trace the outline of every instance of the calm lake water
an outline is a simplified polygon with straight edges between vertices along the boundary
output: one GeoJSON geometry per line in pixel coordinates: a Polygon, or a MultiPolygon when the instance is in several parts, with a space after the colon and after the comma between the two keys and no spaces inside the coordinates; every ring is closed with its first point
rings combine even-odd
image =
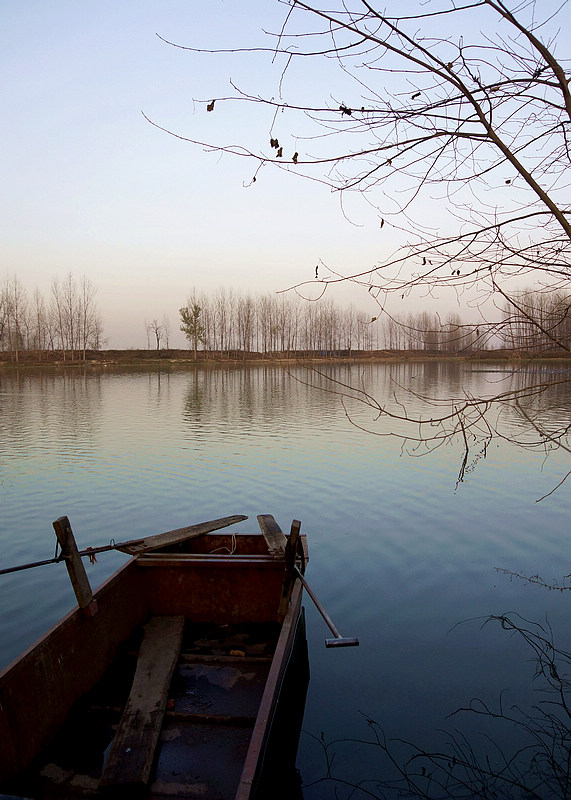
{"type": "MultiPolygon", "coordinates": [[[[486,615],[515,612],[530,620],[551,623],[558,645],[569,648],[571,593],[551,592],[496,572],[496,567],[557,580],[569,573],[569,507],[571,479],[549,498],[534,502],[552,490],[570,468],[562,455],[518,448],[501,439],[493,442],[456,487],[463,449],[460,441],[422,457],[404,451],[398,438],[373,436],[350,423],[346,407],[357,423],[380,433],[372,411],[348,400],[345,407],[329,381],[296,366],[291,371],[262,366],[254,368],[88,372],[24,371],[0,374],[0,538],[2,567],[52,556],[56,545],[51,522],[63,514],[69,516],[80,547],[97,546],[231,514],[248,514],[240,530],[257,530],[256,514],[272,513],[285,531],[296,517],[309,539],[308,579],[343,635],[360,637],[360,648],[325,650],[324,639],[330,633],[306,598],[311,677],[298,761],[306,800],[334,797],[332,784],[319,782],[325,768],[317,738],[368,738],[366,718],[377,720],[388,737],[401,737],[430,748],[438,740],[437,730],[450,725],[478,737],[477,721],[446,720],[446,715],[478,696],[493,704],[504,689],[504,704],[536,702],[533,686],[534,665],[522,643],[497,625],[481,626],[486,615]]],[[[363,386],[382,403],[408,390],[437,397],[486,394],[537,380],[537,373],[513,376],[505,366],[430,364],[326,367],[329,378],[363,386]]],[[[5,665],[75,603],[64,566],[52,565],[0,578],[0,667],[5,665]]],[[[347,780],[380,777],[375,747],[341,745],[335,767],[347,780]]],[[[568,385],[541,399],[553,420],[570,418],[571,391],[568,385]]],[[[93,586],[100,584],[126,557],[109,552],[87,569],[93,586]]],[[[499,424],[504,432],[518,432],[518,421],[508,408],[499,424]]],[[[545,371],[569,377],[562,367],[545,366],[545,371]]]]}

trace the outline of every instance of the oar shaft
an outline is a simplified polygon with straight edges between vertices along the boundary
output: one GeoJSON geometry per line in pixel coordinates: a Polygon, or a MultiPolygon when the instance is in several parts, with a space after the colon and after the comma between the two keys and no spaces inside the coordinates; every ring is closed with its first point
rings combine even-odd
{"type": "Polygon", "coordinates": [[[11,573],[28,569],[49,564],[59,562],[61,559],[61,557],[56,557],[50,559],[41,561],[33,562],[12,567],[8,568],[0,569],[0,575],[11,573]]]}
{"type": "MultiPolygon", "coordinates": [[[[77,551],[77,555],[91,558],[97,554],[114,550],[136,554],[132,549],[138,545],[141,552],[145,550],[145,544],[149,550],[152,544],[156,547],[162,538],[168,535],[176,534],[197,535],[220,529],[247,519],[246,515],[236,515],[191,526],[151,537],[134,539],[126,541],[77,551]]],[[[50,559],[28,563],[0,570],[0,575],[11,573],[49,564],[58,563],[67,557],[63,554],[50,559]]]]}
{"type": "MultiPolygon", "coordinates": [[[[28,569],[59,562],[65,560],[65,555],[60,555],[50,559],[32,562],[8,568],[0,569],[0,575],[7,574],[28,569]]],[[[92,548],[88,548],[78,552],[78,555],[82,557],[92,557],[92,556],[100,553],[118,549],[126,543],[117,543],[119,544],[108,545],[92,548]]],[[[142,541],[140,540],[131,540],[134,541],[142,541]]]]}
{"type": "Polygon", "coordinates": [[[326,647],[351,646],[358,646],[359,642],[358,638],[352,637],[342,637],[340,633],[318,599],[308,583],[296,564],[293,569],[305,589],[308,593],[314,604],[335,637],[334,639],[326,639],[326,647]]]}
{"type": "Polygon", "coordinates": [[[299,579],[326,623],[335,637],[341,639],[341,635],[331,619],[312,590],[310,586],[297,566],[295,566],[295,570],[299,579]]]}

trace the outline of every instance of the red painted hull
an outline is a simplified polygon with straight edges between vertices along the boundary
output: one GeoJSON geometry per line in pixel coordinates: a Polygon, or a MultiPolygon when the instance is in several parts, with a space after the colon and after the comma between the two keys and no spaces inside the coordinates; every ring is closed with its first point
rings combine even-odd
{"type": "MultiPolygon", "coordinates": [[[[258,534],[211,533],[188,542],[183,552],[145,554],[130,560],[99,588],[95,595],[98,611],[91,618],[76,607],[0,675],[0,791],[14,790],[18,780],[61,729],[78,702],[93,689],[113,664],[120,646],[152,617],[182,615],[189,625],[213,624],[227,626],[275,624],[275,640],[261,688],[261,694],[239,780],[229,797],[245,800],[251,797],[259,772],[286,667],[298,635],[301,615],[301,585],[295,584],[285,619],[278,624],[277,612],[284,575],[284,560],[269,555],[263,535],[258,534]]],[[[179,780],[178,797],[196,797],[196,786],[186,794],[179,780]]]]}

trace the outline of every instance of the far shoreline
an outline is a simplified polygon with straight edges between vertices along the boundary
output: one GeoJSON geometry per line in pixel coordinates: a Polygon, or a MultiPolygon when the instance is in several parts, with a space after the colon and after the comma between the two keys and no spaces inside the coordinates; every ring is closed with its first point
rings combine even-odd
{"type": "Polygon", "coordinates": [[[237,350],[222,354],[199,350],[196,360],[192,351],[179,349],[147,350],[130,349],[91,351],[71,354],[60,351],[22,351],[18,353],[0,352],[0,371],[45,368],[68,369],[87,368],[92,370],[127,367],[165,367],[169,368],[283,366],[304,365],[308,366],[427,362],[490,363],[495,362],[508,363],[520,367],[530,362],[545,361],[567,362],[571,360],[571,354],[562,351],[540,352],[518,351],[503,349],[451,353],[435,351],[411,350],[337,351],[273,353],[244,353],[237,350]]]}

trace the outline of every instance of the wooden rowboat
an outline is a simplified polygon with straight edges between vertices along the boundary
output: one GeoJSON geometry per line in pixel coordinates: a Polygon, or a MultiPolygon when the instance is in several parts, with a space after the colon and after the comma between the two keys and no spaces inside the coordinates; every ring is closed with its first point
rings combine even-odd
{"type": "Polygon", "coordinates": [[[192,527],[136,542],[133,557],[92,594],[66,517],[54,523],[80,604],[0,675],[0,794],[29,798],[64,798],[139,795],[150,798],[190,798],[247,800],[256,796],[293,796],[288,779],[294,765],[308,676],[301,582],[295,579],[294,565],[303,570],[307,554],[305,537],[299,536],[299,523],[294,523],[288,540],[269,514],[258,517],[262,533],[219,532],[220,528],[246,517],[225,518],[207,524],[209,533],[192,527]],[[295,713],[294,733],[279,741],[277,727],[283,731],[284,703],[278,702],[296,668],[296,705],[289,697],[285,705],[295,713]],[[271,779],[276,791],[260,789],[271,779]]]}

